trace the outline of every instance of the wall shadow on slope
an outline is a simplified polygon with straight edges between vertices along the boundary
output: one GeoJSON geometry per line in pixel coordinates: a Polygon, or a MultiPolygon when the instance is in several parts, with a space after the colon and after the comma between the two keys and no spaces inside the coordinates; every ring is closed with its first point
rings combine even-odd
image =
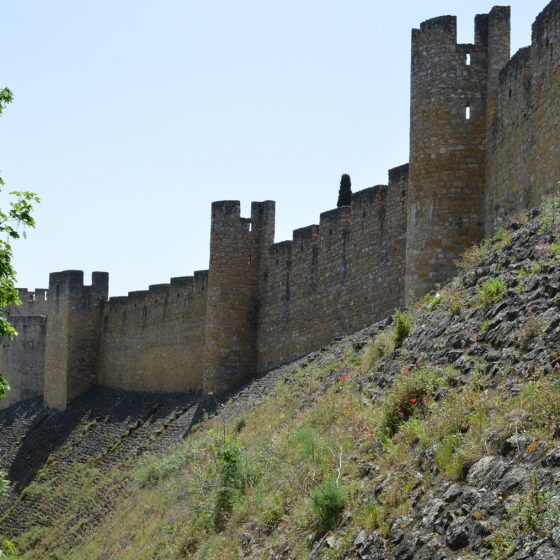
{"type": "Polygon", "coordinates": [[[69,404],[65,411],[60,412],[44,408],[40,399],[30,399],[0,412],[0,431],[5,439],[3,453],[15,452],[14,460],[6,464],[9,479],[16,483],[17,492],[33,481],[38,472],[54,452],[58,452],[58,459],[64,462],[88,462],[109,449],[129,427],[139,421],[152,424],[170,417],[179,410],[194,404],[200,399],[197,393],[177,393],[163,394],[130,392],[103,387],[95,387],[69,404]],[[88,433],[87,426],[96,425],[95,429],[88,433]],[[18,433],[17,427],[23,423],[18,433]],[[67,445],[68,450],[61,449],[67,445]]]}

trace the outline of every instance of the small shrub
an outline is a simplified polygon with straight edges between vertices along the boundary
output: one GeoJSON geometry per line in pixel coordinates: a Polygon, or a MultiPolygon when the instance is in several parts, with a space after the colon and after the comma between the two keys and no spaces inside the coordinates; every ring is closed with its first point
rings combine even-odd
{"type": "Polygon", "coordinates": [[[555,432],[557,425],[557,419],[560,418],[560,388],[552,383],[544,383],[539,381],[534,383],[528,383],[521,391],[519,396],[520,400],[518,407],[524,411],[524,416],[522,421],[519,425],[522,429],[529,431],[536,437],[544,437],[548,438],[555,432]]]}
{"type": "Polygon", "coordinates": [[[142,467],[136,471],[134,478],[140,487],[143,488],[156,485],[160,478],[159,473],[158,465],[154,463],[150,463],[142,467]]]}
{"type": "Polygon", "coordinates": [[[461,256],[457,264],[460,269],[466,272],[471,271],[477,267],[483,259],[485,257],[488,255],[488,246],[483,243],[479,244],[475,244],[465,251],[461,256]]]}
{"type": "Polygon", "coordinates": [[[520,329],[517,336],[515,345],[518,350],[525,352],[529,349],[530,344],[532,340],[542,334],[544,330],[544,325],[542,321],[532,315],[529,315],[528,319],[520,329]]]}
{"type": "Polygon", "coordinates": [[[363,358],[363,362],[368,369],[374,366],[378,362],[387,356],[394,348],[392,333],[386,330],[377,334],[373,340],[367,346],[363,358]]]}
{"type": "Polygon", "coordinates": [[[352,367],[357,367],[361,365],[363,361],[362,357],[357,354],[355,349],[351,346],[345,350],[344,355],[344,361],[347,366],[352,367]]]}
{"type": "Polygon", "coordinates": [[[247,422],[245,416],[241,416],[236,420],[235,424],[234,429],[236,433],[240,433],[246,425],[247,422]]]}
{"type": "Polygon", "coordinates": [[[516,504],[511,509],[509,513],[512,515],[512,522],[516,531],[523,533],[534,533],[538,535],[544,536],[556,526],[560,521],[560,496],[556,496],[551,491],[541,492],[537,477],[534,473],[531,478],[527,494],[516,504]]]}
{"type": "Polygon", "coordinates": [[[488,319],[484,319],[482,323],[480,328],[480,332],[483,334],[485,334],[489,331],[490,327],[490,322],[488,319]]]}
{"type": "Polygon", "coordinates": [[[333,480],[329,479],[319,486],[311,490],[312,507],[320,522],[323,530],[331,529],[335,527],[346,505],[346,495],[343,489],[333,480]]]}
{"type": "Polygon", "coordinates": [[[362,358],[358,356],[354,355],[347,361],[348,365],[352,367],[356,367],[360,366],[363,362],[362,358]]]}
{"type": "Polygon", "coordinates": [[[527,492],[512,506],[508,510],[508,515],[497,530],[489,537],[488,541],[492,548],[492,557],[500,560],[508,558],[516,551],[515,538],[521,535],[530,535],[537,538],[546,537],[550,532],[560,521],[560,497],[549,491],[543,492],[540,489],[537,476],[534,472],[530,477],[527,492]]]}
{"type": "Polygon", "coordinates": [[[158,485],[157,484],[162,480],[167,478],[173,474],[178,472],[185,464],[187,455],[183,452],[177,452],[161,460],[153,459],[149,460],[133,474],[138,485],[142,488],[158,485]]]}
{"type": "Polygon", "coordinates": [[[317,453],[321,447],[321,442],[316,431],[308,427],[302,427],[301,429],[297,430],[294,436],[295,451],[297,452],[297,462],[301,463],[309,459],[311,462],[315,462],[317,453]]]}
{"type": "Polygon", "coordinates": [[[465,460],[461,447],[461,437],[457,434],[446,438],[437,446],[435,456],[435,461],[439,471],[448,479],[458,481],[463,479],[467,472],[470,465],[465,460]]]}
{"type": "Polygon", "coordinates": [[[26,497],[35,498],[41,498],[52,493],[53,489],[52,485],[47,482],[42,483],[38,482],[33,482],[24,488],[22,492],[22,496],[26,497]]]}
{"type": "Polygon", "coordinates": [[[423,421],[418,418],[411,417],[403,424],[399,433],[402,440],[409,448],[416,443],[419,443],[421,446],[426,447],[426,437],[424,421],[423,421]]]}
{"type": "Polygon", "coordinates": [[[540,227],[540,233],[544,233],[555,227],[558,221],[558,217],[557,217],[559,206],[560,199],[555,196],[550,199],[543,209],[540,219],[541,226],[540,227]]]}
{"type": "Polygon", "coordinates": [[[10,390],[11,390],[10,386],[7,381],[4,377],[0,375],[0,399],[5,397],[10,390]]]}
{"type": "Polygon", "coordinates": [[[504,534],[500,532],[497,532],[488,539],[488,541],[491,547],[491,556],[496,560],[503,560],[508,558],[516,551],[517,547],[514,541],[513,536],[504,534]]]}
{"type": "Polygon", "coordinates": [[[447,310],[453,315],[460,315],[463,310],[465,301],[465,295],[463,290],[457,289],[450,289],[445,293],[444,300],[444,304],[447,310]]]}
{"type": "Polygon", "coordinates": [[[492,250],[495,251],[501,251],[505,249],[509,245],[511,241],[511,235],[505,229],[499,228],[496,232],[494,236],[489,243],[492,250]]]}
{"type": "Polygon", "coordinates": [[[554,243],[547,246],[547,251],[550,257],[552,258],[556,258],[560,256],[560,244],[556,243],[554,243]]]}
{"type": "Polygon", "coordinates": [[[226,521],[233,508],[234,500],[245,487],[245,477],[243,476],[242,461],[242,457],[243,449],[240,443],[234,440],[231,436],[227,436],[225,442],[217,451],[217,462],[219,481],[220,486],[217,492],[214,513],[214,523],[215,529],[219,531],[223,530],[226,521]]]}
{"type": "Polygon", "coordinates": [[[504,280],[500,278],[497,278],[486,281],[479,287],[477,295],[479,304],[484,307],[489,307],[497,303],[503,299],[507,290],[507,286],[504,280]]]}
{"type": "Polygon", "coordinates": [[[395,347],[398,347],[402,342],[412,331],[412,321],[409,315],[401,310],[397,308],[394,313],[392,317],[393,325],[393,343],[395,347]]]}
{"type": "Polygon", "coordinates": [[[9,487],[9,481],[5,472],[0,470],[0,496],[4,495],[7,491],[9,487]]]}
{"type": "Polygon", "coordinates": [[[432,293],[425,294],[424,299],[427,308],[430,312],[434,310],[439,306],[442,301],[442,295],[438,292],[432,293]]]}
{"type": "Polygon", "coordinates": [[[0,553],[0,558],[6,558],[17,555],[17,551],[15,546],[12,541],[8,540],[4,540],[1,544],[0,553]]]}
{"type": "Polygon", "coordinates": [[[273,492],[266,495],[263,499],[258,508],[259,514],[259,521],[270,529],[277,527],[286,513],[285,498],[283,494],[279,492],[273,492]]]}
{"type": "Polygon", "coordinates": [[[417,411],[422,411],[427,397],[431,397],[437,388],[444,382],[444,378],[432,370],[425,368],[411,372],[406,370],[397,378],[393,387],[389,392],[385,400],[380,428],[382,437],[392,437],[397,431],[401,424],[405,422],[417,411]]]}
{"type": "Polygon", "coordinates": [[[377,529],[379,525],[380,519],[380,506],[376,501],[372,501],[367,503],[361,507],[357,514],[357,521],[360,526],[365,528],[369,532],[371,533],[377,529]]]}

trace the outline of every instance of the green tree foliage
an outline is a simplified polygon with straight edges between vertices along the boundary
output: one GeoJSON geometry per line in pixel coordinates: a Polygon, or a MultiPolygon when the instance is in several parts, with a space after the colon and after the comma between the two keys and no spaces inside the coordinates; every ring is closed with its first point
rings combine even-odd
{"type": "MultiPolygon", "coordinates": [[[[1,310],[8,306],[21,304],[15,287],[16,273],[12,264],[13,254],[11,245],[12,241],[20,238],[20,231],[36,226],[32,216],[33,204],[40,202],[36,194],[28,191],[11,191],[8,198],[8,207],[4,210],[0,208],[0,337],[7,337],[11,339],[17,335],[16,331],[4,315],[1,310]]],[[[4,88],[0,90],[0,117],[5,107],[14,99],[10,89],[4,88]]],[[[9,389],[8,383],[0,372],[0,398],[4,397],[9,389]]],[[[0,193],[4,190],[5,184],[0,176],[0,193]]]]}
{"type": "Polygon", "coordinates": [[[349,174],[343,174],[341,177],[339,192],[338,198],[337,207],[346,206],[350,206],[352,193],[351,186],[351,180],[349,174]]]}
{"type": "MultiPolygon", "coordinates": [[[[40,202],[36,194],[26,191],[13,191],[9,193],[7,211],[0,209],[0,237],[4,237],[0,241],[0,338],[8,337],[10,340],[18,334],[1,311],[8,306],[21,304],[15,285],[16,273],[12,265],[13,256],[11,243],[20,237],[20,230],[35,226],[35,222],[32,216],[33,204],[40,202]]],[[[4,109],[13,99],[13,93],[8,89],[4,88],[0,90],[0,117],[4,109]]],[[[6,379],[0,371],[0,399],[5,397],[10,388],[6,379]]],[[[0,496],[7,491],[9,485],[6,473],[0,470],[0,496]]],[[[0,194],[6,185],[0,176],[0,194]]],[[[9,545],[6,540],[2,546],[5,550],[11,551],[9,545]]],[[[5,552],[0,549],[0,556],[6,556],[5,552]]]]}

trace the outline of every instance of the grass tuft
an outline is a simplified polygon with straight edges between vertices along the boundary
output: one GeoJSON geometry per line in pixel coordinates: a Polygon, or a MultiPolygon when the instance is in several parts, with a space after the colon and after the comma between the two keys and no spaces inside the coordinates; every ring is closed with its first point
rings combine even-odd
{"type": "Polygon", "coordinates": [[[477,296],[479,305],[483,307],[489,307],[496,304],[504,298],[507,290],[507,286],[504,280],[500,278],[484,281],[481,286],[478,287],[477,296]]]}
{"type": "Polygon", "coordinates": [[[408,337],[412,331],[412,321],[411,316],[404,311],[397,308],[394,313],[392,317],[393,327],[393,333],[392,338],[394,347],[398,347],[402,343],[404,339],[408,337]]]}

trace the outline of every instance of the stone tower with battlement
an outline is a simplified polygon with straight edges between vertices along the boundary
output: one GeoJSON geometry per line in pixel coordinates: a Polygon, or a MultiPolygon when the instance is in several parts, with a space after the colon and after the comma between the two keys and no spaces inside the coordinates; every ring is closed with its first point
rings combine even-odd
{"type": "Polygon", "coordinates": [[[412,33],[410,162],[389,171],[388,182],[353,193],[351,205],[321,212],[318,222],[295,230],[291,240],[274,243],[275,202],[253,202],[250,218],[241,218],[240,201],[223,201],[212,204],[209,270],[107,300],[108,274],[94,272],[91,286],[84,286],[80,270],[51,274],[49,290],[20,291],[22,306],[5,310],[21,335],[13,341],[1,341],[0,370],[8,375],[13,391],[0,404],[2,408],[23,399],[42,396],[46,406],[62,410],[68,402],[97,384],[133,391],[166,392],[200,391],[210,396],[229,390],[241,382],[318,349],[334,340],[385,318],[408,299],[418,297],[449,279],[455,271],[455,262],[463,250],[501,226],[516,212],[527,210],[560,189],[560,0],[551,0],[533,24],[532,44],[510,58],[510,9],[496,6],[490,13],[476,16],[473,44],[457,44],[456,18],[447,16],[428,20],[412,33]]]}
{"type": "Polygon", "coordinates": [[[46,406],[54,408],[64,408],[67,402],[84,393],[97,383],[97,367],[102,307],[108,296],[108,274],[104,272],[93,272],[91,286],[84,286],[82,271],[65,271],[50,274],[48,297],[48,331],[51,335],[46,338],[44,375],[44,401],[46,406]]]}
{"type": "Polygon", "coordinates": [[[269,248],[274,238],[275,202],[269,201],[252,203],[251,218],[241,218],[239,201],[221,201],[212,203],[210,252],[205,339],[204,372],[204,388],[207,393],[218,393],[237,384],[246,377],[257,372],[258,281],[260,273],[266,266],[269,248]]]}
{"type": "Polygon", "coordinates": [[[428,20],[412,32],[410,157],[405,293],[407,297],[418,297],[449,278],[455,269],[455,261],[464,250],[483,236],[486,146],[489,123],[496,111],[497,97],[496,88],[500,71],[509,59],[510,23],[509,8],[496,7],[489,13],[475,18],[475,39],[473,44],[457,44],[457,23],[455,17],[446,16],[428,20]]]}

